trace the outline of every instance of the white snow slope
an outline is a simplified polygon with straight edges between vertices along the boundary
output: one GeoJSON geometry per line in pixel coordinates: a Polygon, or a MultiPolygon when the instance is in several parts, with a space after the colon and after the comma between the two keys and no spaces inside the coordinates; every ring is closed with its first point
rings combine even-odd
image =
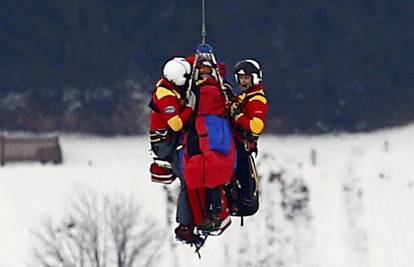
{"type": "Polygon", "coordinates": [[[253,217],[245,218],[245,225],[241,227],[239,218],[233,218],[231,227],[219,237],[210,237],[201,251],[202,258],[198,259],[192,248],[175,242],[173,235],[174,222],[169,225],[168,221],[174,220],[174,214],[166,213],[172,206],[166,202],[166,192],[177,194],[178,182],[166,187],[150,182],[148,171],[150,160],[148,153],[148,141],[146,137],[128,137],[106,138],[87,136],[64,135],[61,139],[64,161],[62,165],[43,165],[36,163],[8,164],[0,169],[0,267],[14,267],[31,266],[29,254],[32,244],[32,228],[47,214],[59,219],[64,213],[68,196],[74,192],[74,187],[89,187],[101,193],[120,192],[125,195],[134,194],[149,215],[158,221],[160,226],[169,231],[161,248],[162,253],[155,266],[211,266],[356,267],[410,267],[414,266],[414,177],[414,125],[401,128],[381,131],[373,133],[331,136],[300,136],[292,137],[264,136],[260,141],[260,152],[257,160],[261,181],[260,211],[253,217]]]}

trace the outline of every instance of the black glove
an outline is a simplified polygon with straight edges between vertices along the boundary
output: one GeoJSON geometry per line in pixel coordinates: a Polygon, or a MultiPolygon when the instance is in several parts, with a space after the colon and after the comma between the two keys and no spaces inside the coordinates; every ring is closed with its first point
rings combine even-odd
{"type": "Polygon", "coordinates": [[[233,118],[235,118],[242,113],[242,107],[240,103],[238,102],[233,102],[230,107],[230,116],[233,118]]]}
{"type": "Polygon", "coordinates": [[[222,90],[225,91],[230,91],[231,93],[232,89],[232,85],[229,83],[225,81],[224,81],[222,85],[222,90]]]}
{"type": "Polygon", "coordinates": [[[235,96],[232,90],[232,85],[229,83],[225,81],[222,85],[222,87],[221,87],[223,92],[227,98],[228,99],[230,100],[234,98],[235,96]]]}

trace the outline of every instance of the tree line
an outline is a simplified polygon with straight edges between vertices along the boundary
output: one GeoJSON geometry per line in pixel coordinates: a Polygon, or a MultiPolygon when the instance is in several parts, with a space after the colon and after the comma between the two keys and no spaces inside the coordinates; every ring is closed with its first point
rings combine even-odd
{"type": "MultiPolygon", "coordinates": [[[[145,116],[140,115],[146,108],[146,100],[161,72],[162,64],[173,55],[191,55],[200,41],[201,3],[184,1],[125,1],[59,0],[45,1],[26,0],[22,1],[3,1],[0,10],[0,129],[83,131],[105,134],[127,134],[144,133],[145,116]]],[[[298,1],[268,0],[255,3],[245,0],[230,2],[208,0],[207,5],[207,41],[212,44],[219,59],[228,65],[227,72],[231,81],[232,66],[242,58],[253,57],[262,63],[265,83],[270,101],[269,131],[279,133],[316,133],[338,131],[364,131],[412,122],[414,115],[411,105],[414,98],[413,88],[414,74],[412,43],[414,39],[412,28],[414,4],[408,1],[298,1]]]]}

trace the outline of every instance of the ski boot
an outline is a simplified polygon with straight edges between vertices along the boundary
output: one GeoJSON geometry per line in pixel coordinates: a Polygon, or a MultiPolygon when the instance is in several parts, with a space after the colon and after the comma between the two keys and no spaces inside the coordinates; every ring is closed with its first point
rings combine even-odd
{"type": "Polygon", "coordinates": [[[196,247],[200,246],[204,243],[204,239],[199,236],[200,235],[194,234],[194,227],[185,226],[181,224],[179,224],[179,226],[174,230],[176,239],[177,240],[186,244],[195,245],[196,247]]]}
{"type": "Polygon", "coordinates": [[[231,223],[231,221],[230,216],[225,217],[224,219],[220,219],[219,217],[210,216],[206,216],[206,217],[199,226],[198,224],[197,227],[197,233],[207,236],[208,235],[217,236],[221,234],[231,223]]]}

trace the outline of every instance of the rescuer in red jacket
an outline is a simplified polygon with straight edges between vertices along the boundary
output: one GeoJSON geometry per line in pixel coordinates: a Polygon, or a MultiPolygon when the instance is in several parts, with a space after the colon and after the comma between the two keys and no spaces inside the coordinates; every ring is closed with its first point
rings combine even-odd
{"type": "Polygon", "coordinates": [[[154,161],[150,169],[153,181],[167,184],[172,182],[176,176],[179,176],[178,163],[176,149],[178,145],[179,137],[179,133],[188,121],[194,109],[195,101],[195,96],[193,95],[186,101],[185,96],[185,92],[189,77],[191,73],[191,65],[183,57],[175,57],[167,62],[163,68],[163,78],[157,82],[155,90],[153,91],[151,101],[149,105],[151,109],[150,118],[150,127],[151,149],[154,154],[154,161]]]}
{"type": "MultiPolygon", "coordinates": [[[[234,69],[236,81],[240,86],[243,91],[237,98],[231,110],[231,115],[233,119],[233,123],[237,127],[239,131],[236,131],[236,138],[242,142],[247,138],[251,142],[258,138],[265,128],[266,121],[265,121],[268,110],[267,100],[262,82],[262,72],[259,64],[256,60],[248,59],[239,62],[236,64],[234,69]]],[[[252,142],[252,144],[249,144],[251,149],[255,149],[256,142],[252,142]]]]}
{"type": "Polygon", "coordinates": [[[230,110],[230,115],[232,119],[233,131],[236,140],[237,154],[237,166],[233,183],[238,185],[231,188],[229,198],[230,213],[234,216],[249,216],[253,214],[257,211],[259,202],[258,195],[258,177],[252,153],[257,153],[257,142],[265,127],[268,109],[268,105],[262,80],[262,71],[258,62],[252,59],[246,59],[237,63],[234,68],[235,79],[243,92],[233,99],[230,110]]]}
{"type": "Polygon", "coordinates": [[[201,238],[193,233],[193,221],[189,206],[185,183],[182,179],[181,170],[179,164],[179,155],[178,148],[180,144],[181,133],[193,113],[196,101],[195,95],[190,92],[187,96],[186,92],[191,73],[191,65],[184,57],[175,57],[167,62],[163,68],[163,78],[157,84],[155,89],[152,94],[152,98],[150,104],[151,111],[150,116],[150,138],[154,161],[151,165],[150,169],[152,181],[165,184],[169,184],[173,182],[176,177],[180,177],[181,183],[177,206],[177,221],[179,224],[175,231],[177,239],[188,243],[198,243],[203,242],[201,238]]]}

